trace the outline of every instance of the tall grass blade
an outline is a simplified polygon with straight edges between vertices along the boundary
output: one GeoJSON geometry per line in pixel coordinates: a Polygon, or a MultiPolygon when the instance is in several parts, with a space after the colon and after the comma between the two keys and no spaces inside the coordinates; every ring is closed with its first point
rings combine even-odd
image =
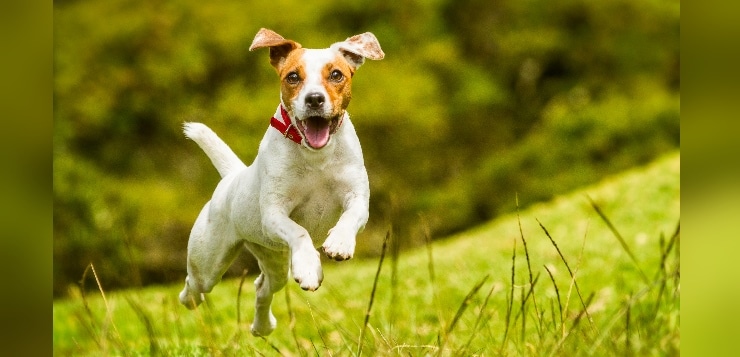
{"type": "MultiPolygon", "coordinates": [[[[565,335],[561,337],[555,347],[550,351],[549,356],[562,355],[558,353],[567,339],[570,337],[578,326],[583,315],[588,315],[587,306],[590,306],[591,302],[596,294],[592,292],[586,300],[583,310],[581,310],[575,318],[570,328],[565,335]]],[[[593,349],[588,355],[594,355],[593,349]]]]}
{"type": "Polygon", "coordinates": [[[480,289],[490,276],[491,275],[486,275],[480,282],[476,284],[466,296],[457,311],[450,324],[446,330],[437,354],[439,356],[443,353],[445,346],[449,338],[450,334],[454,329],[459,320],[471,302],[473,297],[480,289]]]}
{"type": "Polygon", "coordinates": [[[679,222],[666,247],[661,244],[661,258],[658,272],[656,274],[656,280],[660,274],[665,276],[667,267],[666,268],[666,263],[669,255],[678,241],[680,234],[680,222],[679,222]]]}
{"type": "Polygon", "coordinates": [[[514,239],[514,243],[512,251],[511,279],[510,282],[510,293],[508,297],[507,311],[506,315],[504,335],[502,341],[499,353],[503,355],[503,349],[505,348],[508,337],[508,334],[511,322],[511,315],[513,308],[514,293],[515,283],[515,273],[516,251],[517,241],[518,240],[514,239]]]}
{"type": "MultiPolygon", "coordinates": [[[[527,299],[525,297],[524,289],[520,289],[520,295],[521,303],[519,311],[516,318],[514,320],[516,324],[517,319],[518,321],[519,316],[522,316],[520,333],[519,340],[521,344],[525,341],[526,321],[525,315],[526,317],[526,309],[527,305],[526,303],[527,299]]],[[[520,348],[524,346],[520,346],[520,348]]]]}
{"type": "Polygon", "coordinates": [[[558,286],[556,283],[553,275],[549,268],[545,265],[544,266],[544,267],[548,274],[555,289],[557,299],[558,303],[559,313],[560,327],[561,331],[561,335],[564,335],[565,332],[564,327],[563,314],[563,310],[561,298],[558,286]]]}
{"type": "Polygon", "coordinates": [[[265,337],[264,336],[260,336],[260,337],[270,348],[281,356],[285,356],[284,355],[276,345],[275,345],[271,342],[265,337]]]}
{"type": "Polygon", "coordinates": [[[660,281],[660,287],[655,301],[652,321],[655,321],[660,309],[661,303],[664,297],[664,292],[668,282],[668,269],[666,265],[668,257],[674,246],[675,246],[680,234],[680,222],[679,222],[667,245],[664,244],[664,238],[662,234],[660,240],[661,258],[658,270],[654,279],[660,281]]]}
{"type": "Polygon", "coordinates": [[[652,322],[656,322],[655,318],[658,315],[663,297],[664,292],[667,285],[667,273],[665,265],[666,253],[668,249],[665,244],[665,236],[661,233],[659,241],[659,246],[661,254],[661,259],[654,281],[660,281],[660,286],[655,300],[652,317],[653,316],[652,322]]]}
{"type": "MultiPolygon", "coordinates": [[[[122,348],[122,340],[119,332],[113,320],[113,312],[110,306],[99,278],[92,262],[89,266],[92,272],[97,285],[99,291],[103,300],[106,311],[106,316],[104,321],[103,330],[104,332],[107,331],[108,325],[109,323],[112,328],[114,333],[113,336],[114,337],[113,342],[117,344],[122,348]]],[[[102,343],[102,346],[105,351],[107,348],[107,343],[102,343]]],[[[105,332],[104,335],[108,335],[105,332]]],[[[107,339],[103,341],[103,342],[107,341],[107,339]]]]}
{"type": "MultiPolygon", "coordinates": [[[[560,320],[561,322],[560,328],[558,325],[558,317],[556,317],[555,312],[556,311],[555,306],[554,300],[551,298],[549,299],[550,305],[551,319],[553,331],[557,333],[557,332],[562,330],[562,312],[560,320]]],[[[562,307],[559,307],[559,310],[562,311],[562,307]]],[[[561,334],[562,336],[562,331],[561,334]]]]}
{"type": "MultiPolygon", "coordinates": [[[[674,275],[674,283],[676,287],[679,287],[680,271],[680,220],[675,233],[676,240],[675,238],[675,250],[674,248],[675,255],[675,259],[676,263],[674,275]]],[[[678,293],[678,290],[675,292],[678,293]]]]}
{"type": "MultiPolygon", "coordinates": [[[[522,241],[525,254],[525,259],[526,259],[529,277],[529,282],[532,287],[534,286],[532,269],[531,267],[530,258],[526,241],[524,237],[520,216],[519,210],[519,206],[518,193],[516,196],[516,210],[518,225],[520,236],[522,241]]],[[[539,311],[534,294],[532,288],[532,300],[536,315],[539,316],[539,311]]],[[[541,319],[540,321],[539,321],[541,326],[541,319]]]]}
{"type": "Polygon", "coordinates": [[[389,240],[391,236],[391,230],[389,230],[386,235],[383,242],[382,248],[377,271],[374,280],[370,298],[367,309],[366,311],[362,329],[361,330],[358,343],[358,349],[357,356],[361,356],[364,343],[364,338],[371,313],[372,308],[376,292],[377,286],[383,263],[385,256],[387,245],[389,240]]]}
{"type": "MultiPolygon", "coordinates": [[[[573,331],[578,325],[583,315],[589,316],[588,309],[592,301],[595,296],[595,292],[592,292],[586,300],[585,305],[583,310],[581,310],[574,320],[573,325],[572,325],[570,330],[573,331]]],[[[567,334],[569,335],[572,333],[570,332],[567,334]]]]}
{"type": "MultiPolygon", "coordinates": [[[[526,293],[526,295],[522,295],[521,300],[522,298],[522,305],[525,305],[528,300],[533,296],[534,287],[538,281],[540,275],[538,272],[538,274],[533,281],[533,283],[529,284],[529,288],[526,293]]],[[[514,319],[514,321],[518,321],[519,317],[523,317],[522,313],[522,309],[520,309],[520,310],[517,314],[514,319]]],[[[524,293],[524,290],[522,290],[522,293],[524,293]]]]}
{"type": "Polygon", "coordinates": [[[592,207],[600,217],[605,223],[610,230],[617,239],[622,247],[628,255],[633,262],[645,283],[649,283],[649,279],[640,266],[635,256],[627,244],[625,240],[613,224],[591,197],[587,195],[587,197],[592,207]]]}
{"type": "Polygon", "coordinates": [[[486,297],[481,307],[472,332],[468,340],[458,352],[457,355],[464,355],[464,353],[469,347],[473,340],[477,336],[481,323],[482,319],[485,314],[485,311],[487,307],[491,296],[494,290],[496,285],[494,283],[486,296],[486,297]]]}
{"type": "MultiPolygon", "coordinates": [[[[329,355],[331,355],[330,350],[327,344],[320,326],[321,326],[316,319],[312,306],[309,301],[305,302],[307,303],[312,320],[323,346],[325,350],[329,351],[329,355]]],[[[314,348],[317,352],[317,356],[318,355],[318,351],[314,343],[314,348]]],[[[312,343],[313,345],[313,340],[312,343]]]]}
{"type": "MultiPolygon", "coordinates": [[[[389,318],[389,331],[393,331],[396,324],[396,316],[399,316],[397,309],[401,306],[397,303],[398,297],[398,266],[401,247],[401,241],[397,238],[399,235],[395,233],[391,233],[391,237],[389,242],[390,246],[391,260],[391,267],[390,296],[389,305],[390,309],[389,318]]],[[[393,232],[396,228],[393,224],[389,229],[393,232]]]]}
{"type": "Polygon", "coordinates": [[[480,289],[490,276],[491,275],[487,275],[477,284],[476,284],[466,296],[464,300],[461,304],[456,313],[454,317],[446,331],[446,334],[449,335],[454,329],[454,328],[465,311],[470,303],[473,297],[480,289]]]}
{"type": "Polygon", "coordinates": [[[102,349],[103,347],[102,342],[100,336],[96,333],[97,329],[94,323],[97,319],[94,315],[91,309],[87,300],[87,296],[86,292],[85,283],[87,280],[87,275],[90,270],[91,262],[86,268],[83,272],[80,282],[80,291],[81,297],[85,311],[86,320],[83,316],[78,317],[82,324],[86,329],[98,347],[102,349]]]}
{"type": "Polygon", "coordinates": [[[583,298],[574,273],[570,267],[566,259],[559,248],[557,244],[548,231],[544,225],[537,219],[536,220],[539,225],[549,239],[551,243],[555,248],[569,273],[578,296],[584,311],[587,316],[593,327],[593,322],[591,317],[586,308],[586,304],[583,298]]]}

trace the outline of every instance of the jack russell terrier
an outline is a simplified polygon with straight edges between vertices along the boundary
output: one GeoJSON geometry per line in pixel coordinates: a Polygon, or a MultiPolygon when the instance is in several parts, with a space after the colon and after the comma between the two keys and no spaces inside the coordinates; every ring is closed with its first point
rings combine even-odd
{"type": "Polygon", "coordinates": [[[271,310],[273,295],[284,287],[290,273],[303,290],[314,291],[320,287],[323,277],[321,262],[314,241],[326,237],[321,248],[328,257],[338,261],[352,258],[357,234],[363,229],[368,219],[369,185],[360,144],[346,108],[351,100],[351,81],[355,71],[364,63],[365,59],[381,60],[384,54],[375,36],[367,32],[333,44],[327,49],[308,49],[267,29],[260,29],[249,49],[269,48],[270,63],[276,70],[281,82],[280,95],[281,101],[261,142],[253,164],[247,167],[212,130],[200,123],[184,123],[185,135],[197,143],[210,159],[222,178],[212,197],[199,214],[189,237],[185,286],[179,296],[179,301],[191,310],[196,307],[221,279],[244,245],[256,258],[262,273],[255,281],[256,291],[255,317],[250,329],[254,336],[268,336],[277,325],[271,310]]]}

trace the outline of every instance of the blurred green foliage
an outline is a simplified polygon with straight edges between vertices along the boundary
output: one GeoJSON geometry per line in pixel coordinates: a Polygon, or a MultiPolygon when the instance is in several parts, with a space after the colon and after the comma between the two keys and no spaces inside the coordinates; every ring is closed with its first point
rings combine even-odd
{"type": "Polygon", "coordinates": [[[423,242],[425,233],[438,238],[514,209],[517,195],[521,206],[540,201],[649,160],[679,146],[680,96],[679,52],[680,4],[678,0],[638,0],[486,1],[476,0],[309,2],[278,0],[267,2],[223,0],[204,3],[192,0],[156,2],[126,0],[96,1],[78,0],[54,2],[54,295],[63,295],[92,261],[108,288],[184,279],[185,253],[190,226],[218,182],[218,175],[203,153],[180,134],[183,121],[201,121],[212,127],[248,164],[252,161],[278,98],[278,81],[264,51],[250,53],[247,49],[259,27],[269,28],[308,47],[323,47],[352,35],[371,30],[379,38],[387,59],[365,64],[354,79],[354,100],[349,108],[362,143],[371,183],[371,219],[358,244],[358,256],[379,252],[379,242],[391,223],[407,247],[423,242]]]}

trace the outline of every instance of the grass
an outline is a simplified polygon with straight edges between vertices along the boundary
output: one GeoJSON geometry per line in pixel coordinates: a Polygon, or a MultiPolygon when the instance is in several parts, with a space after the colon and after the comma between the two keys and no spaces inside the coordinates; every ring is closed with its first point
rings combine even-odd
{"type": "MultiPolygon", "coordinates": [[[[56,355],[194,355],[334,356],[379,355],[427,356],[556,355],[678,355],[680,346],[680,153],[671,154],[644,168],[637,169],[549,202],[529,207],[453,237],[429,244],[424,249],[385,255],[377,260],[360,260],[338,263],[324,261],[325,281],[317,292],[303,292],[293,283],[277,295],[273,307],[279,326],[268,338],[253,338],[248,330],[253,312],[254,288],[242,279],[224,280],[195,312],[184,309],[176,299],[182,284],[113,292],[105,291],[105,281],[99,281],[93,268],[82,276],[86,290],[72,289],[73,296],[54,302],[54,349],[56,355]]],[[[404,237],[394,237],[389,233],[385,243],[404,237]]]]}

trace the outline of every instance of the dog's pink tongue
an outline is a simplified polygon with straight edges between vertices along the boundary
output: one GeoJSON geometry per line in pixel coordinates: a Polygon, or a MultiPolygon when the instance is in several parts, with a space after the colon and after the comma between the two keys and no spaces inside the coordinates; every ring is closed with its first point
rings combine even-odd
{"type": "Polygon", "coordinates": [[[313,148],[321,148],[327,144],[329,140],[330,132],[330,127],[328,122],[322,118],[309,118],[306,122],[306,127],[304,133],[307,141],[309,145],[313,148]]]}

